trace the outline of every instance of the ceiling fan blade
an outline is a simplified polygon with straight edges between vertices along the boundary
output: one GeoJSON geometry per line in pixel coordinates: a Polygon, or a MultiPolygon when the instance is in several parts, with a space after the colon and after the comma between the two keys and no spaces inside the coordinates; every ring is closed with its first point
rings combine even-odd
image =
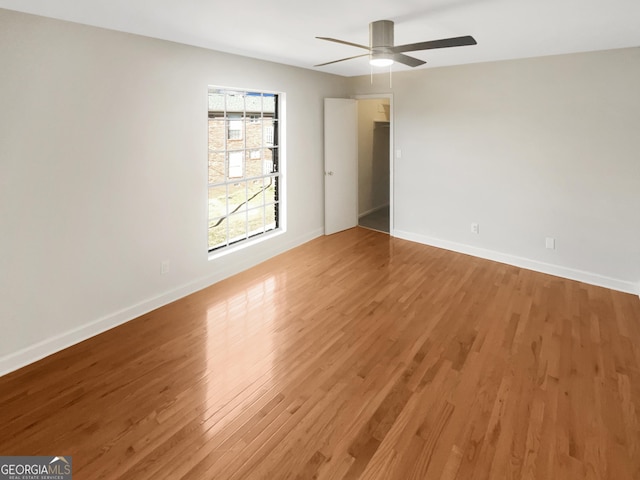
{"type": "Polygon", "coordinates": [[[327,65],[344,61],[371,55],[368,53],[365,54],[363,54],[355,56],[344,58],[337,60],[324,63],[316,65],[314,65],[314,67],[318,67],[327,65]]]}
{"type": "Polygon", "coordinates": [[[333,42],[352,46],[365,49],[370,51],[370,47],[354,43],[341,40],[328,37],[315,37],[318,39],[329,41],[333,42]]]}
{"type": "Polygon", "coordinates": [[[461,46],[476,45],[477,43],[475,39],[471,36],[464,36],[460,37],[456,37],[450,38],[416,43],[390,47],[389,50],[393,53],[397,53],[413,51],[433,49],[453,47],[461,46]]]}
{"type": "Polygon", "coordinates": [[[392,59],[396,62],[412,67],[416,67],[425,64],[426,62],[422,60],[413,57],[398,53],[392,54],[392,59]]]}

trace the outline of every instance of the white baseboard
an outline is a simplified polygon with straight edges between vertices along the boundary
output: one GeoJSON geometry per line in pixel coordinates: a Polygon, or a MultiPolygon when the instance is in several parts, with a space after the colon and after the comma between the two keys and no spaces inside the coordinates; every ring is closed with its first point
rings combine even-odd
{"type": "Polygon", "coordinates": [[[386,204],[381,206],[375,207],[373,208],[361,213],[359,213],[358,218],[361,218],[365,216],[375,212],[382,209],[390,207],[389,206],[389,204],[386,204]]]}
{"type": "Polygon", "coordinates": [[[573,280],[618,291],[640,295],[640,285],[634,283],[584,271],[538,261],[482,248],[436,238],[405,231],[395,230],[393,236],[431,246],[490,260],[539,272],[573,280]]]}
{"type": "Polygon", "coordinates": [[[273,243],[273,247],[261,250],[260,255],[252,258],[246,256],[242,261],[234,263],[233,267],[218,271],[213,275],[203,277],[171,290],[95,320],[73,329],[6,355],[0,357],[0,376],[4,375],[113,328],[123,324],[153,310],[193,293],[250,268],[266,260],[305,243],[324,234],[324,229],[319,229],[284,243],[273,243]]]}

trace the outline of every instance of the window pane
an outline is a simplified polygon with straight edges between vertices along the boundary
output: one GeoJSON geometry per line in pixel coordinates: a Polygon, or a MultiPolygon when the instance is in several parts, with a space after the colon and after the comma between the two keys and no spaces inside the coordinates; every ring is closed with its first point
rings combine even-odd
{"type": "Polygon", "coordinates": [[[262,157],[262,153],[261,149],[253,149],[247,151],[245,160],[246,162],[246,176],[249,178],[254,177],[261,176],[263,172],[262,157]]]}
{"type": "Polygon", "coordinates": [[[263,97],[263,111],[266,112],[271,113],[275,112],[275,96],[271,94],[264,94],[263,97]]]}
{"type": "Polygon", "coordinates": [[[238,119],[230,119],[227,124],[228,132],[227,139],[230,141],[227,144],[227,148],[238,148],[243,146],[243,132],[244,122],[239,116],[238,119]]]}
{"type": "Polygon", "coordinates": [[[262,120],[256,121],[248,120],[245,122],[246,142],[245,148],[251,149],[260,148],[262,145],[262,120]]]}
{"type": "Polygon", "coordinates": [[[221,186],[211,187],[209,189],[209,219],[226,216],[227,212],[227,188],[225,184],[221,186]]]}
{"type": "Polygon", "coordinates": [[[275,203],[277,199],[275,194],[276,178],[274,177],[268,177],[264,179],[265,181],[265,204],[275,203]]]}
{"type": "Polygon", "coordinates": [[[218,89],[210,89],[208,97],[208,108],[210,112],[223,112],[225,109],[225,97],[223,93],[218,89]]]}
{"type": "Polygon", "coordinates": [[[225,95],[226,109],[227,112],[244,112],[244,92],[235,92],[227,91],[225,95]]]}
{"type": "Polygon", "coordinates": [[[228,219],[229,223],[229,243],[233,243],[237,241],[241,240],[247,237],[246,222],[246,212],[238,214],[230,215],[228,219]]]}
{"type": "Polygon", "coordinates": [[[250,180],[248,183],[249,192],[248,201],[248,208],[252,208],[264,205],[264,183],[265,179],[259,178],[260,179],[250,180]]]}
{"type": "Polygon", "coordinates": [[[249,218],[249,230],[248,234],[250,237],[257,234],[264,232],[264,212],[263,208],[256,208],[258,209],[249,210],[248,214],[249,218]]]}
{"type": "Polygon", "coordinates": [[[208,169],[209,173],[208,180],[209,184],[218,183],[224,182],[225,178],[225,160],[224,162],[225,157],[224,152],[213,152],[209,151],[209,167],[208,169]]]}
{"type": "Polygon", "coordinates": [[[245,109],[247,113],[261,112],[262,108],[261,94],[257,92],[247,92],[245,96],[245,109]]]}
{"type": "Polygon", "coordinates": [[[277,212],[278,204],[274,204],[266,207],[265,212],[266,217],[265,222],[265,231],[272,230],[278,227],[276,222],[277,216],[277,212]]]}
{"type": "Polygon", "coordinates": [[[226,245],[227,233],[227,222],[228,224],[226,217],[221,219],[215,219],[209,222],[209,248],[212,249],[221,247],[226,245]]]}
{"type": "Polygon", "coordinates": [[[228,153],[228,178],[231,179],[242,178],[244,175],[243,151],[233,151],[228,153]]]}
{"type": "Polygon", "coordinates": [[[210,118],[208,123],[209,131],[209,151],[223,151],[225,147],[225,121],[223,117],[218,118],[210,118]]]}
{"type": "Polygon", "coordinates": [[[275,135],[275,121],[270,118],[265,118],[262,123],[263,133],[263,140],[265,146],[270,146],[274,145],[276,140],[275,135]]]}
{"type": "Polygon", "coordinates": [[[229,214],[244,211],[246,210],[246,181],[236,183],[232,184],[228,184],[228,192],[229,214]]]}
{"type": "Polygon", "coordinates": [[[264,174],[268,174],[277,172],[277,162],[273,160],[278,158],[277,157],[278,152],[276,148],[268,148],[263,150],[263,170],[264,174]]]}

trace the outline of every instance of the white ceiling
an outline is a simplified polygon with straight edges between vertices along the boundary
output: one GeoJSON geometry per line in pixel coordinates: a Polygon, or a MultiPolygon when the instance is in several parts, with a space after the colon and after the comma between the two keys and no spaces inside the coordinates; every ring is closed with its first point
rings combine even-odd
{"type": "MultiPolygon", "coordinates": [[[[20,0],[0,0],[0,7],[127,32],[308,68],[315,64],[364,53],[358,48],[317,40],[315,36],[326,36],[368,45],[368,22],[384,19],[395,21],[395,45],[473,34],[479,45],[409,53],[428,62],[421,68],[617,48],[640,46],[640,0],[325,0],[314,2],[299,0],[20,0]]],[[[366,57],[314,69],[346,76],[369,74],[370,68],[366,57]]],[[[394,65],[396,71],[410,69],[402,65],[394,65]]]]}

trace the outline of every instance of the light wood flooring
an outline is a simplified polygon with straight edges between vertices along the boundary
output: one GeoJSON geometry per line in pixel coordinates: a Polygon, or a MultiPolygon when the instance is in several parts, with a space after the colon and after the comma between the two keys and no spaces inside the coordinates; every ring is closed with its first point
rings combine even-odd
{"type": "Polygon", "coordinates": [[[374,231],[359,228],[315,240],[252,269],[22,369],[0,378],[0,455],[72,455],[75,479],[458,479],[619,479],[640,479],[640,300],[633,296],[396,239],[374,231]]]}

